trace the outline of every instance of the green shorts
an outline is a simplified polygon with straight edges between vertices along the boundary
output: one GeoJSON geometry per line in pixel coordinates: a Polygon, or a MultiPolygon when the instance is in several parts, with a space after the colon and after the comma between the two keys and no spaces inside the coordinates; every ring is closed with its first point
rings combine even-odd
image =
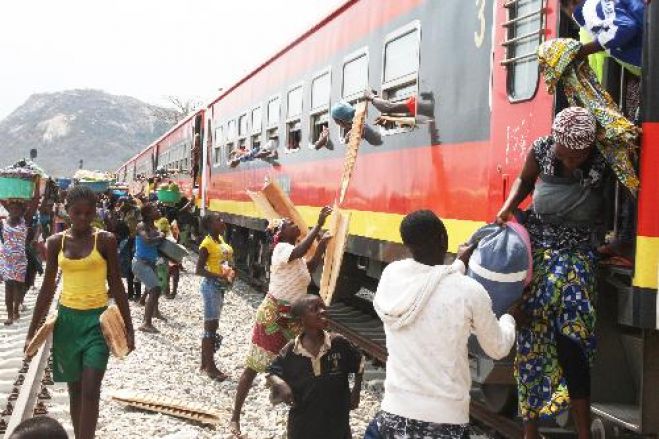
{"type": "Polygon", "coordinates": [[[75,382],[80,381],[83,368],[90,368],[105,371],[109,357],[109,350],[100,328],[99,317],[106,307],[87,310],[78,310],[59,305],[58,314],[53,334],[53,377],[56,382],[75,382]]]}

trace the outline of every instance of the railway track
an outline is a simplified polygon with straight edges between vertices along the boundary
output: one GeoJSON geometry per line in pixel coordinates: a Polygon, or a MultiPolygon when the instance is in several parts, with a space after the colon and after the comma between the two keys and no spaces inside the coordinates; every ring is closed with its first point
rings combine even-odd
{"type": "MultiPolygon", "coordinates": [[[[48,414],[53,398],[53,388],[51,350],[52,341],[50,337],[31,360],[26,360],[23,353],[23,349],[37,296],[36,292],[32,291],[26,295],[24,303],[26,307],[19,321],[10,326],[3,326],[0,336],[0,344],[1,348],[0,359],[0,437],[9,437],[18,424],[24,420],[36,416],[48,414]]],[[[3,322],[7,318],[6,311],[3,306],[0,318],[3,322]]],[[[3,304],[4,302],[4,284],[0,288],[3,304]]],[[[57,302],[55,299],[51,305],[51,311],[57,302]]]]}

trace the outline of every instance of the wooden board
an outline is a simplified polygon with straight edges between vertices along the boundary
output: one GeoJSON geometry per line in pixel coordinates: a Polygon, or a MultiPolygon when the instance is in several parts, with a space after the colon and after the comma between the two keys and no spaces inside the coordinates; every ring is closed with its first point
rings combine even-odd
{"type": "MultiPolygon", "coordinates": [[[[300,230],[300,235],[297,242],[301,241],[309,234],[309,228],[297,209],[286,193],[284,192],[276,181],[267,181],[261,192],[270,204],[275,212],[282,218],[289,218],[297,225],[300,230]]],[[[306,255],[307,258],[312,257],[315,252],[317,245],[314,241],[306,255]]]]}
{"type": "Polygon", "coordinates": [[[329,233],[332,235],[332,239],[328,243],[323,266],[323,270],[320,285],[320,296],[327,306],[331,305],[339,276],[348,236],[350,217],[350,213],[342,210],[335,206],[330,223],[329,233]]]}
{"type": "Polygon", "coordinates": [[[221,413],[213,410],[206,409],[198,404],[182,402],[174,398],[162,397],[157,397],[149,395],[127,391],[125,391],[112,395],[112,399],[126,406],[129,406],[144,410],[166,414],[206,424],[217,425],[222,422],[221,413]]]}
{"type": "Polygon", "coordinates": [[[278,214],[270,203],[265,195],[260,191],[249,191],[248,189],[247,193],[257,207],[261,212],[264,217],[270,222],[275,219],[280,219],[281,215],[278,214]]]}
{"type": "Polygon", "coordinates": [[[345,198],[354,169],[357,158],[360,145],[362,141],[362,137],[367,113],[367,102],[364,101],[357,104],[349,139],[346,149],[344,161],[344,168],[341,180],[337,204],[341,205],[345,198]]]}

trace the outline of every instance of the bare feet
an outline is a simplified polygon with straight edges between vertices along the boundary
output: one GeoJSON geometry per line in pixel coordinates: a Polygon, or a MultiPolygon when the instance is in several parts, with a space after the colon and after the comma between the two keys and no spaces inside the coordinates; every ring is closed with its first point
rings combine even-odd
{"type": "Polygon", "coordinates": [[[154,318],[158,319],[164,322],[166,322],[169,320],[158,310],[156,310],[154,314],[154,318]]]}
{"type": "Polygon", "coordinates": [[[240,423],[241,422],[232,420],[229,425],[231,433],[233,434],[235,438],[241,438],[243,437],[241,433],[240,424],[240,423]]]}
{"type": "Polygon", "coordinates": [[[225,374],[218,369],[214,367],[209,370],[207,369],[202,369],[203,373],[204,373],[210,378],[213,380],[220,382],[224,381],[228,379],[228,375],[225,374]]]}
{"type": "Polygon", "coordinates": [[[142,324],[138,329],[140,331],[148,333],[159,333],[159,330],[154,327],[151,325],[142,324]]]}
{"type": "Polygon", "coordinates": [[[4,321],[4,325],[7,326],[11,325],[13,324],[13,320],[10,316],[8,319],[4,321]]]}

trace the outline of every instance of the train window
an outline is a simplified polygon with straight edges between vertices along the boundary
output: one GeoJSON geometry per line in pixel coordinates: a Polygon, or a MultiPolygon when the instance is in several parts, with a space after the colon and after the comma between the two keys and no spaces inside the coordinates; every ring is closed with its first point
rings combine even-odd
{"type": "Polygon", "coordinates": [[[280,97],[276,97],[272,98],[268,101],[267,112],[267,126],[270,128],[275,127],[279,124],[280,112],[280,97]]]}
{"type": "Polygon", "coordinates": [[[353,101],[361,97],[368,86],[368,53],[362,50],[346,58],[343,67],[342,98],[348,101],[353,101]]]}
{"type": "Polygon", "coordinates": [[[322,132],[324,127],[327,128],[329,124],[329,106],[330,100],[331,78],[330,69],[319,74],[312,80],[311,91],[310,133],[310,139],[312,146],[318,141],[322,132]]]}
{"type": "Polygon", "coordinates": [[[287,119],[286,123],[287,145],[287,152],[294,152],[299,150],[301,142],[301,118],[303,103],[303,86],[297,86],[289,91],[287,97],[287,119]]]}
{"type": "Polygon", "coordinates": [[[238,118],[238,135],[241,139],[242,138],[246,137],[247,133],[247,122],[248,122],[247,118],[247,114],[245,113],[238,118]]]}
{"type": "Polygon", "coordinates": [[[251,133],[254,134],[261,133],[262,127],[262,107],[260,106],[253,109],[251,113],[251,133]]]}
{"type": "Polygon", "coordinates": [[[299,119],[287,123],[287,152],[295,152],[300,149],[301,139],[301,122],[299,119]]]}
{"type": "Polygon", "coordinates": [[[215,131],[215,136],[214,159],[213,161],[216,165],[221,163],[221,155],[220,151],[224,138],[223,130],[223,126],[218,126],[215,131]]]}
{"type": "Polygon", "coordinates": [[[236,119],[229,121],[227,127],[227,140],[229,141],[233,141],[235,140],[237,135],[236,126],[236,119]]]}
{"type": "Polygon", "coordinates": [[[327,71],[318,75],[312,80],[311,91],[311,111],[320,110],[329,106],[330,96],[330,88],[331,84],[330,71],[327,71]]]}
{"type": "Polygon", "coordinates": [[[287,99],[287,119],[291,119],[300,116],[302,112],[303,96],[303,89],[301,85],[297,87],[292,89],[288,92],[287,99]]]}
{"type": "Polygon", "coordinates": [[[539,70],[536,52],[544,34],[543,29],[544,15],[543,0],[518,0],[505,2],[504,6],[508,8],[508,20],[502,25],[508,28],[507,39],[502,43],[507,49],[507,58],[501,63],[507,67],[508,77],[507,81],[508,95],[512,101],[521,101],[530,99],[535,95],[539,79],[539,70]]]}
{"type": "Polygon", "coordinates": [[[260,149],[261,142],[261,138],[260,134],[256,134],[251,137],[251,147],[253,150],[257,150],[260,149]]]}
{"type": "Polygon", "coordinates": [[[385,99],[395,101],[402,101],[416,94],[417,90],[419,63],[420,31],[420,24],[416,21],[387,36],[384,46],[382,82],[382,92],[385,99]]]}

